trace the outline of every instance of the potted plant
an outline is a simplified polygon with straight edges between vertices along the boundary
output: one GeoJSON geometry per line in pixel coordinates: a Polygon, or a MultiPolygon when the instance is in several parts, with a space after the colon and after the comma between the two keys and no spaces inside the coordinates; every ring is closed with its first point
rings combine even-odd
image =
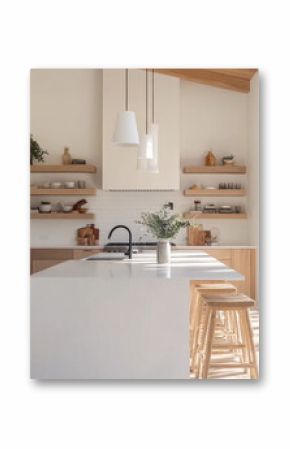
{"type": "Polygon", "coordinates": [[[170,259],[170,255],[171,249],[170,240],[175,237],[182,228],[188,227],[191,222],[180,219],[178,214],[170,214],[168,205],[164,205],[160,211],[156,213],[149,212],[149,213],[141,213],[141,219],[136,222],[139,224],[144,225],[153,236],[158,240],[157,245],[157,263],[169,263],[170,259]]]}
{"type": "Polygon", "coordinates": [[[40,162],[44,162],[44,155],[47,155],[48,153],[46,150],[42,149],[36,140],[34,139],[32,133],[30,136],[30,165],[33,165],[33,162],[36,161],[40,162]]]}
{"type": "Polygon", "coordinates": [[[230,154],[232,155],[224,156],[222,160],[223,161],[223,165],[228,165],[233,164],[234,159],[234,155],[230,154]]]}

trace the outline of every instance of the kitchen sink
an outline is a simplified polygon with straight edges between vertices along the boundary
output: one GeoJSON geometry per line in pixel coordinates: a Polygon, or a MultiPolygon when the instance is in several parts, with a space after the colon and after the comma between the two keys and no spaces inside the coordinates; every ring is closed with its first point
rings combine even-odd
{"type": "Polygon", "coordinates": [[[110,260],[108,261],[117,260],[123,260],[127,258],[124,253],[98,253],[96,254],[85,259],[85,260],[90,261],[101,261],[110,260]]]}

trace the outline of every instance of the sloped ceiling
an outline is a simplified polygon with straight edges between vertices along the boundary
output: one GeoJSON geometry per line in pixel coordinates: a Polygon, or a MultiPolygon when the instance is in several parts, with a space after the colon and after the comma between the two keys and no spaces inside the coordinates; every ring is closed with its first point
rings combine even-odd
{"type": "Polygon", "coordinates": [[[161,73],[171,76],[179,77],[181,79],[194,82],[231,90],[246,93],[250,92],[250,83],[251,79],[258,69],[253,68],[243,69],[184,69],[176,68],[168,69],[156,68],[155,71],[161,73]]]}

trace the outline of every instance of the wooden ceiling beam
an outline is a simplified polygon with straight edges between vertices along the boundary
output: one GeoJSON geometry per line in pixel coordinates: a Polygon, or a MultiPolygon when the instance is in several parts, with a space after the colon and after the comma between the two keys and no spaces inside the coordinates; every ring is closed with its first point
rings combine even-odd
{"type": "Polygon", "coordinates": [[[256,69],[177,69],[155,69],[156,72],[171,76],[179,77],[181,79],[198,83],[212,86],[236,91],[244,93],[248,93],[250,90],[250,79],[256,71],[256,69]],[[245,72],[241,71],[245,70],[245,72]]]}
{"type": "Polygon", "coordinates": [[[250,79],[254,76],[253,75],[259,70],[254,68],[255,69],[208,69],[214,72],[223,74],[228,76],[228,75],[242,79],[252,80],[250,79]]]}

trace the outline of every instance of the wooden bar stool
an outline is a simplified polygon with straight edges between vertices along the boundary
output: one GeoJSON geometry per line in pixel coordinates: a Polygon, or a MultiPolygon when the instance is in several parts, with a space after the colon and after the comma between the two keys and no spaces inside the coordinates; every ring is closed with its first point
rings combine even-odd
{"type": "Polygon", "coordinates": [[[201,283],[195,285],[192,292],[190,308],[190,345],[191,367],[191,371],[194,372],[197,367],[197,356],[200,342],[199,337],[201,334],[201,329],[199,329],[203,326],[204,318],[204,308],[201,299],[202,295],[211,294],[224,296],[225,295],[233,294],[237,294],[237,289],[234,285],[230,284],[222,283],[201,283]]]}
{"type": "Polygon", "coordinates": [[[208,378],[210,368],[222,369],[229,368],[245,368],[250,371],[250,377],[257,380],[258,374],[255,349],[249,315],[249,308],[254,306],[255,302],[247,296],[242,294],[234,296],[206,295],[201,296],[201,301],[205,308],[205,314],[204,329],[202,336],[199,364],[199,372],[198,377],[202,379],[208,378]],[[235,315],[236,319],[237,333],[237,337],[236,341],[232,341],[217,345],[215,342],[216,318],[218,312],[229,312],[235,315]],[[237,348],[240,352],[239,357],[240,361],[234,362],[212,362],[212,356],[216,348],[230,351],[237,348]]]}

